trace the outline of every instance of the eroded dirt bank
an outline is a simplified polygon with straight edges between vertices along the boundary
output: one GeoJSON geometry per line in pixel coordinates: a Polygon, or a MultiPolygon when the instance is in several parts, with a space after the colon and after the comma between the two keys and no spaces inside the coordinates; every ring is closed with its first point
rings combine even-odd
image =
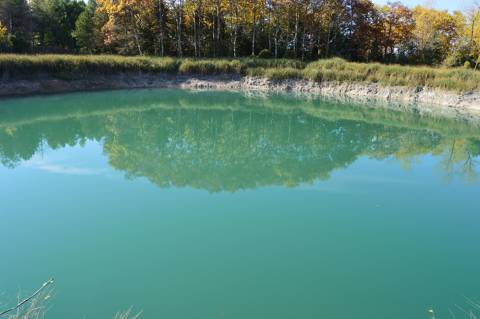
{"type": "Polygon", "coordinates": [[[316,95],[344,99],[351,99],[362,102],[389,102],[396,108],[414,109],[421,113],[434,113],[438,115],[470,117],[480,117],[480,92],[459,94],[435,89],[396,87],[387,87],[376,84],[327,82],[319,83],[302,80],[284,80],[280,81],[254,77],[210,76],[206,77],[188,76],[177,76],[165,74],[155,74],[124,73],[120,74],[95,76],[79,79],[64,79],[52,78],[46,75],[37,76],[33,79],[7,79],[0,80],[0,97],[68,92],[72,91],[139,88],[158,88],[167,87],[171,88],[208,89],[245,91],[284,92],[291,91],[299,94],[316,95]]]}

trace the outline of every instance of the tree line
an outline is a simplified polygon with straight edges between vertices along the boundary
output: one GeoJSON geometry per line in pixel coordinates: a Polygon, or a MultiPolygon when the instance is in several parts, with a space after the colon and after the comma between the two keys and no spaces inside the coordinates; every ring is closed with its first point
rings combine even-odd
{"type": "Polygon", "coordinates": [[[0,52],[25,53],[66,53],[174,56],[179,57],[235,57],[254,56],[310,60],[338,56],[349,60],[368,62],[373,61],[418,64],[476,65],[480,54],[480,7],[473,7],[467,12],[448,12],[420,6],[409,8],[398,1],[379,7],[369,0],[91,0],[87,3],[80,0],[0,0],[0,52]]]}

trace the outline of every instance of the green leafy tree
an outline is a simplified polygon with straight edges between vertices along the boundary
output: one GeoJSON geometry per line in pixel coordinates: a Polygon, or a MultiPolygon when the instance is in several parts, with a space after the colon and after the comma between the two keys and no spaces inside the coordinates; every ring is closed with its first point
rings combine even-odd
{"type": "Polygon", "coordinates": [[[91,54],[97,52],[100,46],[99,36],[99,17],[96,13],[97,4],[95,0],[90,0],[84,10],[79,16],[75,24],[75,29],[73,32],[73,36],[76,40],[76,43],[81,53],[87,53],[91,54]]]}
{"type": "Polygon", "coordinates": [[[85,5],[84,1],[70,0],[32,0],[32,9],[35,26],[35,31],[36,45],[41,51],[58,52],[75,52],[77,49],[76,42],[72,35],[75,28],[76,22],[80,14],[84,11],[85,5]]]}
{"type": "Polygon", "coordinates": [[[8,47],[11,52],[31,52],[31,17],[29,5],[26,0],[0,0],[0,21],[6,30],[4,32],[8,38],[9,45],[8,47]]]}

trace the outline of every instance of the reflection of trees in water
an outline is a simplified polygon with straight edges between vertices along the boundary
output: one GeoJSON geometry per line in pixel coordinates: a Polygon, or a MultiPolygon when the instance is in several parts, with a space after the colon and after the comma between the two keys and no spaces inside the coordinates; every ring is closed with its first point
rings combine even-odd
{"type": "Polygon", "coordinates": [[[188,186],[215,191],[225,190],[230,191],[267,185],[280,185],[293,186],[318,179],[327,179],[333,170],[346,167],[362,155],[380,159],[392,157],[403,161],[406,165],[418,156],[431,153],[442,158],[440,166],[448,178],[458,174],[472,181],[476,178],[477,159],[480,154],[480,141],[460,134],[443,134],[427,129],[409,128],[408,122],[402,127],[369,122],[364,118],[357,122],[349,110],[348,121],[342,118],[335,109],[334,116],[325,116],[324,109],[321,117],[301,111],[278,112],[270,108],[245,108],[235,111],[227,106],[223,108],[159,108],[112,110],[96,115],[69,116],[61,119],[24,122],[20,125],[0,123],[0,160],[5,165],[13,168],[19,161],[29,159],[45,144],[54,149],[91,140],[102,141],[111,166],[126,172],[128,177],[144,176],[161,187],[188,186]]]}
{"type": "MultiPolygon", "coordinates": [[[[161,186],[190,186],[212,190],[233,190],[271,184],[294,185],[319,178],[325,179],[334,168],[348,165],[355,157],[358,149],[362,148],[361,142],[368,138],[369,132],[341,127],[330,122],[314,121],[299,115],[279,116],[269,113],[265,114],[232,112],[199,112],[172,111],[161,114],[150,112],[143,117],[135,119],[135,124],[127,130],[115,131],[106,139],[105,148],[110,157],[111,165],[126,171],[132,176],[146,176],[155,183],[161,186]]],[[[126,117],[114,119],[118,121],[114,127],[121,127],[130,120],[126,117]]]]}
{"type": "Polygon", "coordinates": [[[8,167],[13,167],[22,160],[27,160],[31,158],[45,145],[54,149],[58,149],[67,146],[73,146],[84,142],[89,139],[93,139],[100,140],[104,133],[96,134],[95,130],[101,130],[101,122],[96,119],[91,120],[96,122],[90,125],[94,130],[86,130],[83,124],[79,121],[69,119],[64,121],[50,121],[35,123],[28,125],[24,125],[17,127],[8,127],[0,130],[0,160],[2,164],[8,167]]]}
{"type": "Polygon", "coordinates": [[[439,165],[444,175],[445,180],[450,181],[455,175],[459,174],[468,181],[473,182],[477,180],[478,174],[475,168],[479,165],[478,158],[480,155],[480,140],[460,139],[453,137],[445,147],[443,151],[442,158],[439,165]]]}

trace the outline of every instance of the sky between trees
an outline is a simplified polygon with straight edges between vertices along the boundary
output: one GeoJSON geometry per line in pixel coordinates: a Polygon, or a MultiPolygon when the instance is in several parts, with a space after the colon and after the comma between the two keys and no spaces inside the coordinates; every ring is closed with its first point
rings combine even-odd
{"type": "MultiPolygon", "coordinates": [[[[430,7],[438,9],[453,11],[456,10],[464,10],[468,8],[473,4],[474,0],[404,0],[403,3],[409,7],[413,7],[419,5],[430,7]]],[[[387,4],[388,0],[375,0],[374,2],[378,4],[383,5],[387,4]]]]}

